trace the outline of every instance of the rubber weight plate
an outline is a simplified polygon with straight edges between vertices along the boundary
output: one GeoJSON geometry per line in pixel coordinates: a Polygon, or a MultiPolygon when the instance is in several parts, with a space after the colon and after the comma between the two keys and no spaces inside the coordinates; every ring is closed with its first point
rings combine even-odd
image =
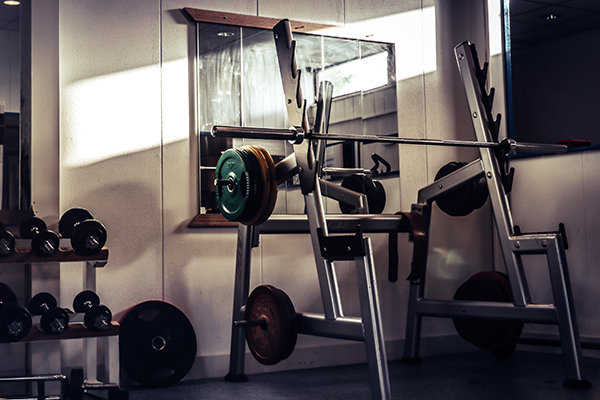
{"type": "Polygon", "coordinates": [[[59,232],[62,237],[67,238],[72,237],[73,227],[78,223],[87,220],[93,219],[92,214],[88,211],[82,208],[72,208],[65,212],[61,217],[59,221],[59,232]]]}
{"type": "Polygon", "coordinates": [[[172,385],[179,381],[190,371],[196,357],[197,342],[195,332],[192,325],[184,313],[174,306],[162,301],[153,300],[139,304],[128,311],[122,319],[120,325],[119,341],[120,363],[125,372],[133,379],[145,387],[164,387],[172,385]]]}
{"type": "MultiPolygon", "coordinates": [[[[479,348],[493,352],[499,358],[507,358],[514,352],[517,340],[522,330],[523,323],[480,319],[454,318],[453,322],[458,333],[466,340],[472,343],[479,348]]],[[[454,296],[454,300],[466,300],[500,302],[512,302],[512,296],[507,276],[501,273],[488,271],[475,274],[459,287],[454,296]]]]}
{"type": "Polygon", "coordinates": [[[244,155],[252,169],[249,174],[251,183],[254,183],[255,191],[251,204],[247,206],[247,212],[245,212],[239,222],[246,225],[253,225],[260,218],[267,206],[271,187],[266,184],[268,168],[263,156],[252,146],[245,145],[238,150],[244,155]]]}
{"type": "Polygon", "coordinates": [[[247,168],[247,164],[238,151],[234,149],[229,149],[224,152],[219,159],[216,168],[216,201],[218,209],[225,218],[232,221],[237,221],[242,215],[248,202],[251,190],[247,168]],[[218,184],[227,180],[229,184],[218,184]]]}
{"type": "Polygon", "coordinates": [[[274,162],[271,156],[266,149],[259,146],[255,146],[264,156],[268,166],[270,178],[268,183],[271,187],[269,201],[263,217],[257,221],[257,224],[261,224],[267,220],[271,215],[276,205],[278,189],[277,188],[277,182],[274,162]]]}
{"type": "Polygon", "coordinates": [[[246,326],[245,330],[248,347],[256,360],[265,365],[273,365],[288,357],[292,353],[296,343],[298,331],[296,315],[292,303],[284,292],[270,285],[263,285],[255,288],[248,299],[245,310],[245,320],[250,321],[265,321],[264,326],[246,326]]]}
{"type": "MultiPolygon", "coordinates": [[[[443,212],[451,216],[465,216],[472,212],[473,210],[469,203],[469,200],[471,196],[471,185],[467,184],[437,199],[436,203],[443,212]]],[[[443,166],[437,173],[434,180],[436,181],[458,170],[467,164],[466,163],[453,161],[443,166]]]]}
{"type": "MultiPolygon", "coordinates": [[[[355,192],[365,194],[367,197],[367,201],[370,214],[380,214],[383,210],[385,206],[386,200],[385,190],[380,182],[374,181],[370,178],[359,174],[353,174],[343,180],[341,186],[355,192]]],[[[345,214],[351,214],[356,212],[355,207],[343,202],[339,202],[340,210],[345,214]]]]}

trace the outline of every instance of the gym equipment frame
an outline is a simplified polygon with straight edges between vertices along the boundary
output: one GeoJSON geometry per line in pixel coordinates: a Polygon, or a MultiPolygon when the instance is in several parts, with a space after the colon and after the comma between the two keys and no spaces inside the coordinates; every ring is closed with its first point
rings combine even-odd
{"type": "MultiPolygon", "coordinates": [[[[431,214],[431,204],[439,197],[455,188],[485,176],[503,257],[513,296],[513,304],[507,303],[449,300],[451,301],[424,299],[426,269],[422,268],[419,275],[410,280],[410,288],[404,357],[406,362],[418,362],[421,321],[423,316],[459,318],[481,318],[508,321],[517,321],[558,325],[566,368],[565,386],[591,387],[591,383],[584,377],[581,348],[563,242],[564,238],[560,232],[523,234],[515,229],[506,192],[510,192],[510,180],[500,157],[490,148],[480,147],[480,158],[449,175],[420,190],[418,196],[418,203],[412,207],[421,214],[428,230],[431,214]],[[522,262],[522,255],[539,254],[546,255],[555,304],[532,304],[522,262]]],[[[491,103],[486,105],[488,96],[484,91],[486,67],[480,70],[475,47],[466,41],[455,48],[455,54],[464,87],[477,140],[485,142],[492,141],[497,132],[492,132],[497,123],[490,118],[491,103]]]]}
{"type": "Polygon", "coordinates": [[[408,233],[414,244],[412,270],[410,275],[409,314],[405,352],[405,360],[417,360],[422,315],[464,317],[467,310],[470,317],[516,320],[559,324],[568,361],[567,380],[573,383],[586,383],[582,372],[580,347],[560,233],[514,236],[506,192],[511,175],[505,173],[505,155],[521,151],[565,152],[566,146],[519,144],[511,140],[500,143],[488,132],[494,124],[482,102],[491,103],[491,94],[484,97],[477,81],[471,45],[465,42],[456,49],[461,74],[465,87],[478,142],[448,141],[390,138],[400,144],[464,146],[480,147],[481,158],[421,190],[418,201],[409,212],[395,215],[369,215],[366,196],[343,188],[321,179],[324,142],[327,138],[343,140],[387,141],[391,139],[373,136],[331,135],[327,133],[328,115],[326,83],[320,92],[314,131],[309,130],[295,56],[295,47],[288,20],[283,20],[273,28],[291,130],[214,126],[212,132],[214,136],[293,140],[295,152],[275,166],[278,183],[298,173],[307,215],[273,215],[262,225],[239,224],[238,233],[229,372],[225,380],[245,381],[244,367],[245,347],[244,312],[249,293],[251,249],[258,246],[259,234],[310,233],[325,315],[297,313],[299,333],[365,342],[373,399],[391,399],[390,387],[371,242],[363,233],[408,233]],[[431,214],[431,203],[444,194],[482,176],[486,178],[506,260],[512,290],[515,294],[514,304],[446,301],[423,300],[426,265],[428,227],[431,214]],[[557,306],[527,306],[528,292],[521,268],[521,254],[542,253],[548,255],[557,306]],[[347,317],[343,312],[334,265],[337,260],[353,260],[356,268],[362,317],[347,317]],[[355,203],[363,214],[353,215],[324,215],[323,194],[338,200],[342,192],[346,200],[355,203]]]}

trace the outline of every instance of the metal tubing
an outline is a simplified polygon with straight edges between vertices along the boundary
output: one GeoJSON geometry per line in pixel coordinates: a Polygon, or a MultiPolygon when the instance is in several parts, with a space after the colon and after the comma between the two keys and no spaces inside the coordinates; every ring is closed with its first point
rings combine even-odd
{"type": "Polygon", "coordinates": [[[232,323],[232,331],[230,353],[230,361],[229,372],[225,379],[235,381],[244,380],[245,350],[245,330],[235,327],[235,322],[244,319],[244,307],[247,301],[249,293],[250,270],[251,264],[251,252],[255,236],[254,231],[257,227],[239,224],[238,231],[236,263],[236,273],[235,278],[232,323]]]}
{"type": "Polygon", "coordinates": [[[364,236],[363,241],[368,253],[363,257],[356,257],[355,261],[362,318],[368,363],[370,372],[371,388],[372,398],[375,400],[386,400],[391,399],[391,393],[385,346],[376,277],[372,247],[370,238],[364,236]]]}
{"type": "Polygon", "coordinates": [[[546,324],[557,324],[557,309],[552,304],[544,304],[528,305],[524,307],[516,307],[513,303],[473,301],[419,299],[416,304],[416,314],[424,316],[442,317],[453,318],[481,318],[508,321],[519,321],[546,324]]]}
{"type": "MultiPolygon", "coordinates": [[[[333,140],[363,142],[371,142],[392,143],[410,145],[419,145],[464,147],[487,148],[491,149],[502,148],[507,154],[520,153],[565,153],[567,149],[566,145],[552,144],[520,143],[512,141],[505,144],[492,141],[472,141],[452,140],[405,138],[389,136],[346,134],[308,132],[296,127],[292,129],[262,128],[245,127],[221,126],[214,125],[211,133],[215,137],[224,137],[279,140],[298,141],[303,136],[308,139],[319,140],[333,140]]],[[[482,119],[481,114],[476,115],[482,119]]]]}
{"type": "Polygon", "coordinates": [[[297,314],[301,319],[301,329],[299,333],[310,335],[358,341],[364,341],[363,324],[361,318],[344,317],[340,317],[334,320],[328,319],[323,315],[304,313],[297,314]]]}

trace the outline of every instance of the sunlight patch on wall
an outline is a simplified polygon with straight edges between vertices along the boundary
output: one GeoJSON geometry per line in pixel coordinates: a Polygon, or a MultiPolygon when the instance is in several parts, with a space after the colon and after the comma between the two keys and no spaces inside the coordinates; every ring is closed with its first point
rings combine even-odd
{"type": "Polygon", "coordinates": [[[503,41],[502,26],[502,20],[503,16],[502,13],[501,0],[488,0],[488,16],[489,36],[489,40],[490,52],[491,56],[502,54],[503,41]]]}
{"type": "Polygon", "coordinates": [[[62,153],[64,166],[73,167],[87,165],[111,158],[149,149],[161,145],[161,105],[160,70],[158,64],[74,82],[63,90],[63,119],[61,123],[62,135],[62,153]]]}
{"type": "Polygon", "coordinates": [[[434,6],[421,9],[349,24],[343,27],[330,28],[313,32],[329,36],[344,37],[394,43],[397,58],[396,65],[396,77],[398,81],[434,71],[437,69],[436,48],[436,31],[435,8],[434,6]]]}

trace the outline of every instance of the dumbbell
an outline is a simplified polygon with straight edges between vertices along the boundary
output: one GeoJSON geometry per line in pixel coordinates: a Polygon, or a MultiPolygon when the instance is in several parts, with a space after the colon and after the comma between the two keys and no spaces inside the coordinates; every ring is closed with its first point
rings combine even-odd
{"type": "Polygon", "coordinates": [[[0,257],[4,257],[8,256],[14,252],[15,246],[15,240],[14,235],[10,232],[6,230],[4,224],[0,221],[0,257]]]}
{"type": "Polygon", "coordinates": [[[47,334],[59,334],[69,329],[69,315],[63,308],[57,307],[57,303],[56,299],[52,294],[45,292],[40,292],[32,298],[29,304],[29,311],[34,315],[41,315],[40,325],[40,329],[47,334]]]}
{"type": "Polygon", "coordinates": [[[32,326],[32,318],[30,313],[22,305],[18,304],[16,296],[9,286],[0,282],[0,342],[15,342],[24,338],[29,332],[32,326]]]}
{"type": "Polygon", "coordinates": [[[85,313],[84,320],[84,325],[91,331],[101,331],[108,328],[112,319],[112,314],[109,308],[100,304],[99,296],[94,292],[90,290],[84,290],[75,297],[73,303],[73,308],[75,312],[81,313],[85,313]]]}
{"type": "Polygon", "coordinates": [[[94,219],[91,213],[84,209],[80,208],[72,208],[63,214],[59,222],[59,232],[63,238],[71,238],[71,246],[78,255],[89,256],[99,253],[105,244],[107,239],[107,232],[105,226],[97,220],[94,219]]]}
{"type": "Polygon", "coordinates": [[[21,238],[28,239],[32,239],[31,244],[31,248],[34,254],[41,257],[49,257],[53,255],[58,251],[60,243],[59,237],[55,232],[48,230],[45,222],[41,219],[37,217],[33,217],[20,224],[19,231],[21,238]]]}

